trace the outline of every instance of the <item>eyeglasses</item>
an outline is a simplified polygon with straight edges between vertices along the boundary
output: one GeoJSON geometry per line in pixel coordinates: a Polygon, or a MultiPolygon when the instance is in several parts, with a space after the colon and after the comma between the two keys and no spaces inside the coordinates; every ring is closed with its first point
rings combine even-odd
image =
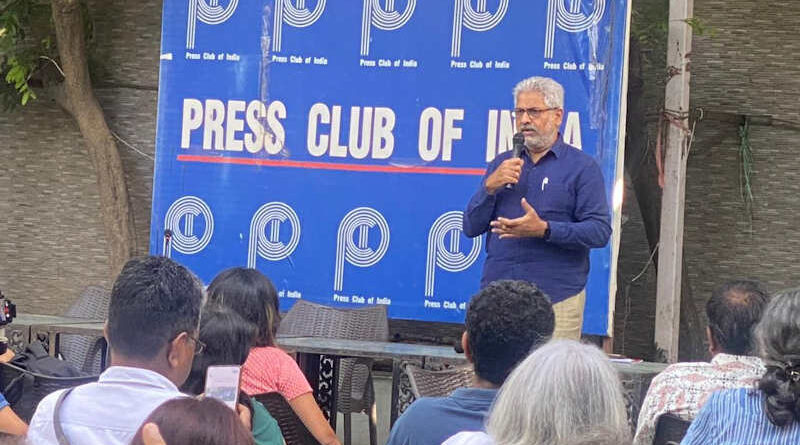
{"type": "Polygon", "coordinates": [[[542,109],[536,108],[515,108],[513,111],[515,118],[519,118],[526,114],[532,119],[536,119],[546,112],[559,109],[558,107],[553,107],[547,108],[542,109]]]}
{"type": "Polygon", "coordinates": [[[202,354],[206,347],[206,344],[193,335],[187,332],[187,337],[195,342],[195,348],[194,355],[198,355],[202,354]]]}

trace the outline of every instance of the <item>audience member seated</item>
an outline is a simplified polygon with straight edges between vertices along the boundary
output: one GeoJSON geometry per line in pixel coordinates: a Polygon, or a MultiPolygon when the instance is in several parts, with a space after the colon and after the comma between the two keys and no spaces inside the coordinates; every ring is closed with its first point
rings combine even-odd
{"type": "MultiPolygon", "coordinates": [[[[199,341],[205,345],[202,353],[195,358],[189,376],[181,389],[189,394],[198,395],[203,393],[205,386],[206,372],[209,366],[231,365],[241,366],[247,358],[250,347],[256,331],[255,327],[229,308],[213,305],[207,305],[203,310],[199,332],[199,341]]],[[[250,408],[252,423],[252,431],[256,445],[283,445],[283,439],[280,429],[276,421],[262,404],[242,393],[239,397],[240,403],[250,408]]]]}
{"type": "Polygon", "coordinates": [[[187,398],[167,401],[150,414],[133,439],[130,445],[254,445],[253,437],[233,410],[223,403],[212,398],[187,398]]]}
{"type": "Polygon", "coordinates": [[[412,403],[393,426],[387,445],[439,445],[447,438],[461,431],[482,431],[486,416],[497,394],[498,389],[515,366],[529,354],[531,350],[548,341],[554,331],[554,313],[550,301],[535,285],[522,281],[501,280],[491,283],[472,298],[467,309],[465,324],[466,330],[462,336],[462,344],[466,357],[474,365],[475,379],[473,387],[456,389],[449,397],[437,398],[422,398],[412,403]]]}
{"type": "Polygon", "coordinates": [[[28,440],[33,445],[59,445],[54,426],[54,410],[59,403],[60,426],[70,445],[128,445],[146,417],[157,407],[166,401],[181,396],[178,388],[187,378],[198,343],[197,336],[200,313],[204,296],[202,285],[195,276],[184,267],[165,257],[146,257],[131,260],[125,265],[113,286],[105,332],[111,355],[111,366],[101,374],[99,381],[79,386],[71,390],[56,391],[42,400],[33,416],[28,433],[28,440]]]}
{"type": "MultiPolygon", "coordinates": [[[[0,443],[3,443],[2,436],[4,434],[15,436],[23,436],[27,433],[28,426],[12,409],[3,394],[0,394],[0,443]]],[[[0,363],[9,363],[14,357],[14,351],[6,346],[6,352],[0,355],[0,363]]]]}
{"type": "Polygon", "coordinates": [[[256,326],[257,331],[253,345],[242,369],[242,390],[250,396],[269,392],[277,392],[282,395],[315,438],[323,445],[339,445],[339,440],[314,399],[311,387],[294,359],[277,347],[275,339],[280,320],[277,293],[271,281],[255,269],[231,268],[220,273],[208,287],[209,301],[231,308],[246,320],[256,326]]]}
{"type": "Polygon", "coordinates": [[[659,416],[670,413],[689,421],[693,420],[709,396],[716,390],[752,386],[766,371],[760,358],[752,356],[751,332],[759,320],[768,300],[767,292],[757,283],[752,281],[734,281],[725,284],[714,291],[706,306],[708,322],[706,333],[712,358],[710,363],[702,362],[678,363],[671,365],[653,379],[642,405],[634,441],[634,445],[652,445],[659,416]]]}
{"type": "Polygon", "coordinates": [[[605,354],[594,346],[581,344],[571,340],[553,340],[528,356],[511,374],[500,390],[497,400],[491,411],[485,432],[462,432],[445,441],[443,445],[532,445],[621,444],[630,443],[630,434],[620,378],[605,354]]]}
{"type": "Polygon", "coordinates": [[[800,443],[800,290],[796,289],[776,295],[768,304],[761,320],[755,330],[756,347],[766,366],[766,371],[759,381],[756,388],[740,388],[724,390],[712,394],[690,427],[681,444],[691,445],[698,444],[754,444],[763,445],[800,443]]]}
{"type": "MultiPolygon", "coordinates": [[[[22,419],[20,419],[10,406],[8,402],[2,394],[0,394],[0,436],[2,436],[2,433],[17,436],[22,436],[26,434],[28,426],[22,419]]],[[[0,437],[0,444],[2,442],[2,437],[0,437]]]]}

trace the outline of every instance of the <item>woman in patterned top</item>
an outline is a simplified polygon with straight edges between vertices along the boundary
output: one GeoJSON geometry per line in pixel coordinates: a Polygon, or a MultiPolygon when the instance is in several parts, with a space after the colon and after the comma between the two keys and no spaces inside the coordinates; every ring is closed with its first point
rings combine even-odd
{"type": "Polygon", "coordinates": [[[323,445],[340,445],[335,433],[322,413],[314,398],[311,387],[294,359],[276,345],[276,335],[280,319],[277,293],[273,284],[268,278],[255,269],[237,267],[223,271],[212,281],[208,288],[209,300],[214,303],[229,307],[258,328],[256,337],[247,359],[242,367],[241,388],[248,396],[276,391],[283,396],[314,437],[323,445]]]}
{"type": "Polygon", "coordinates": [[[749,388],[732,389],[714,393],[699,413],[681,443],[686,445],[703,444],[757,444],[762,445],[800,443],[800,288],[778,294],[772,298],[755,330],[756,341],[759,352],[766,366],[766,372],[757,384],[757,389],[749,388]]]}

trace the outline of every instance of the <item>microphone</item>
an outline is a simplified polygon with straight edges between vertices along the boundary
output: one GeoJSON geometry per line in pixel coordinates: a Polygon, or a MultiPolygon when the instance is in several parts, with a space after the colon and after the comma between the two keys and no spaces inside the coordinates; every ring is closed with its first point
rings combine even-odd
{"type": "MultiPolygon", "coordinates": [[[[519,132],[513,135],[513,141],[512,158],[519,158],[522,152],[525,148],[525,143],[524,145],[525,139],[523,133],[519,132]]],[[[506,189],[510,190],[514,190],[514,184],[509,183],[505,185],[506,189]]]]}
{"type": "Polygon", "coordinates": [[[164,232],[163,242],[162,247],[162,255],[170,257],[169,256],[167,252],[169,248],[170,250],[170,243],[173,236],[173,231],[167,228],[164,232]]]}
{"type": "Polygon", "coordinates": [[[522,152],[525,148],[525,138],[523,133],[519,132],[513,135],[513,158],[519,158],[522,152]]]}

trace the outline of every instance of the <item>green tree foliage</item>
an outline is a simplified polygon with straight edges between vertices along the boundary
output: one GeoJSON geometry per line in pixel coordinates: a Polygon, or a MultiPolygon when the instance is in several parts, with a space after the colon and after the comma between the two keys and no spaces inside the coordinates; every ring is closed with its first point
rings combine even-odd
{"type": "MultiPolygon", "coordinates": [[[[37,99],[36,88],[63,81],[63,76],[58,65],[58,57],[53,26],[51,4],[46,0],[0,0],[0,105],[8,111],[19,105],[26,105],[29,101],[37,99]]],[[[85,35],[90,50],[93,42],[93,28],[91,20],[85,20],[85,35]]],[[[81,8],[84,18],[89,19],[88,7],[82,3],[81,8]]]]}
{"type": "Polygon", "coordinates": [[[0,103],[7,109],[12,108],[18,104],[24,105],[37,96],[33,88],[33,77],[39,69],[42,63],[48,59],[52,59],[53,53],[52,39],[47,32],[44,37],[37,38],[48,26],[44,27],[37,33],[34,29],[34,23],[42,21],[49,26],[49,19],[50,9],[48,4],[35,2],[31,0],[0,0],[0,78],[5,81],[0,88],[0,103]]]}

